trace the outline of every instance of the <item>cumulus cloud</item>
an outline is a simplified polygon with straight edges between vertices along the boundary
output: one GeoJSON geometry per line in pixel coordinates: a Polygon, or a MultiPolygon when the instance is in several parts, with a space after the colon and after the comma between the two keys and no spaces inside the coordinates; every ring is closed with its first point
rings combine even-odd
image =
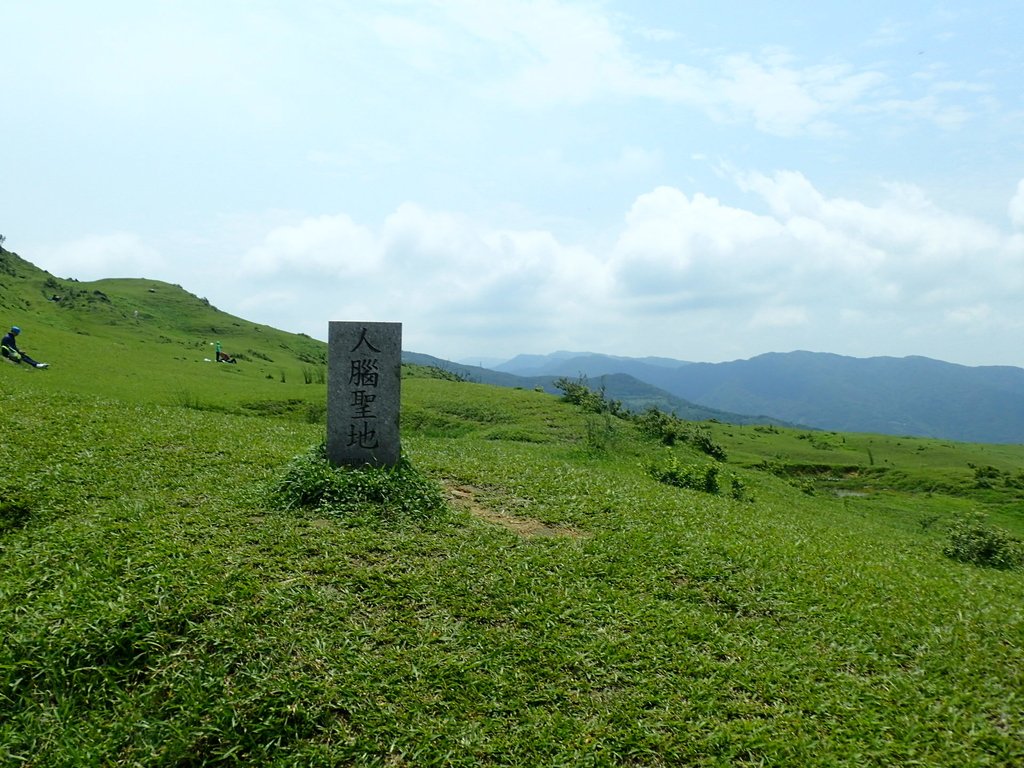
{"type": "Polygon", "coordinates": [[[918,345],[906,353],[923,353],[922,340],[933,334],[970,336],[991,330],[994,317],[1005,316],[1024,280],[1024,238],[995,230],[989,224],[941,209],[918,188],[903,184],[885,185],[874,202],[827,195],[801,173],[733,173],[737,191],[752,193],[761,206],[741,207],[707,195],[662,185],[638,196],[624,215],[615,238],[606,246],[574,244],[545,229],[493,227],[464,214],[433,210],[411,203],[400,205],[376,228],[363,225],[342,214],[312,218],[273,228],[247,253],[245,274],[237,279],[248,288],[248,304],[281,314],[283,326],[317,335],[317,327],[302,325],[318,314],[317,324],[352,316],[404,320],[420,350],[443,355],[446,349],[505,352],[567,348],[609,350],[629,354],[673,354],[676,330],[685,329],[685,338],[713,339],[718,357],[800,347],[836,351],[835,338],[854,345],[857,334],[896,336],[918,345]],[[753,349],[743,346],[743,334],[757,340],[753,349]],[[297,274],[315,278],[301,283],[288,278],[297,274]]]}
{"type": "Polygon", "coordinates": [[[778,172],[769,177],[759,173],[739,174],[736,179],[741,188],[757,193],[768,205],[774,215],[805,245],[816,236],[824,247],[823,257],[834,267],[873,273],[905,286],[903,293],[921,293],[923,288],[949,284],[952,275],[958,275],[957,282],[979,270],[978,255],[983,254],[1002,263],[1005,259],[1005,237],[992,227],[978,220],[939,209],[917,186],[891,183],[884,188],[885,198],[876,205],[840,197],[826,198],[800,173],[778,172]]]}
{"type": "Polygon", "coordinates": [[[800,173],[736,174],[738,188],[758,195],[767,207],[767,213],[735,207],[698,193],[691,197],[676,188],[659,188],[638,198],[627,215],[608,263],[613,267],[615,296],[634,313],[676,317],[686,325],[712,314],[724,337],[735,338],[735,328],[746,327],[763,339],[778,338],[785,349],[800,343],[819,349],[835,349],[833,339],[849,340],[850,329],[917,339],[945,332],[970,335],[990,331],[993,317],[1003,315],[1006,325],[1013,325],[1018,291],[1024,278],[1024,239],[999,232],[984,222],[941,209],[916,187],[900,184],[883,186],[879,203],[827,196],[800,173]]]}
{"type": "MultiPolygon", "coordinates": [[[[968,339],[993,332],[996,317],[1007,334],[1015,327],[1017,296],[1024,287],[1024,237],[941,208],[916,186],[895,183],[882,186],[873,201],[828,195],[800,172],[732,172],[737,192],[749,194],[747,206],[665,185],[639,195],[624,213],[614,237],[605,244],[573,242],[543,227],[497,227],[467,215],[405,202],[374,226],[340,213],[272,222],[232,262],[196,267],[192,276],[218,306],[286,329],[323,337],[329,320],[357,317],[405,321],[409,348],[445,356],[568,348],[713,359],[798,347],[848,352],[862,334],[904,338],[908,353],[925,353],[924,340],[938,335],[968,339]]],[[[129,233],[114,233],[44,249],[40,265],[59,274],[89,279],[121,274],[155,276],[167,266],[157,250],[129,233]]],[[[1024,182],[1011,202],[1011,218],[1019,225],[1024,182]]]]}
{"type": "Polygon", "coordinates": [[[71,277],[85,281],[122,276],[138,276],[159,277],[166,264],[158,249],[144,242],[137,234],[123,232],[99,235],[91,235],[54,246],[44,246],[37,251],[34,257],[43,268],[59,277],[71,277]]]}
{"type": "Polygon", "coordinates": [[[612,253],[610,263],[619,282],[647,296],[670,293],[677,294],[681,300],[701,292],[733,289],[741,292],[752,287],[772,264],[779,251],[771,246],[784,231],[774,219],[722,204],[718,200],[699,193],[690,198],[676,188],[661,187],[638,198],[626,216],[625,224],[612,253]],[[754,241],[766,247],[756,254],[748,248],[754,241]]]}
{"type": "Polygon", "coordinates": [[[372,270],[378,257],[378,248],[373,234],[367,229],[354,223],[346,214],[329,216],[310,217],[293,224],[276,227],[267,233],[262,243],[249,249],[240,262],[242,270],[251,274],[266,275],[342,277],[365,273],[372,270]]]}
{"type": "Polygon", "coordinates": [[[607,272],[598,256],[589,249],[560,241],[552,232],[539,229],[511,229],[490,227],[467,216],[407,203],[400,205],[375,229],[359,224],[344,214],[308,218],[270,228],[257,244],[248,249],[229,280],[233,294],[245,296],[237,306],[239,311],[259,311],[266,322],[321,337],[328,320],[358,317],[409,321],[410,331],[433,336],[425,351],[435,349],[441,336],[448,343],[513,334],[519,339],[535,330],[539,341],[565,331],[568,343],[578,323],[587,323],[601,315],[608,288],[607,272]]]}

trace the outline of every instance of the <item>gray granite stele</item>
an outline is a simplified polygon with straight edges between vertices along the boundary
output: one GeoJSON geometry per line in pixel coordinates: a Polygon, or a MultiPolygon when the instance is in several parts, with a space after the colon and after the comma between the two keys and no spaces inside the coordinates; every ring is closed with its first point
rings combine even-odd
{"type": "Polygon", "coordinates": [[[335,465],[363,466],[393,466],[399,462],[401,454],[399,427],[401,367],[401,323],[331,321],[329,325],[327,395],[327,458],[335,465]]]}

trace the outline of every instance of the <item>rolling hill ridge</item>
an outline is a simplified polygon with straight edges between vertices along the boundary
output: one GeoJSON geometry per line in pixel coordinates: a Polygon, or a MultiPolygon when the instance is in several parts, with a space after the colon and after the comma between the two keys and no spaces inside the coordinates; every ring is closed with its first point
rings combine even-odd
{"type": "Polygon", "coordinates": [[[1024,443],[1024,369],[1008,366],[968,367],[922,357],[893,358],[889,357],[856,358],[826,353],[797,351],[759,355],[751,359],[720,363],[688,363],[678,360],[676,365],[592,354],[517,357],[497,367],[500,371],[523,374],[570,375],[584,374],[592,378],[623,372],[673,395],[708,407],[731,412],[764,414],[773,418],[818,429],[943,438],[969,442],[1024,443]]]}

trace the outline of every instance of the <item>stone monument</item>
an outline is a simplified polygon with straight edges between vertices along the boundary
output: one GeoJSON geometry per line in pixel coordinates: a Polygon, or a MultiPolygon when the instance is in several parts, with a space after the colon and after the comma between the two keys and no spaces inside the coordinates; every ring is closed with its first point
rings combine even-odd
{"type": "Polygon", "coordinates": [[[343,322],[333,321],[329,323],[327,397],[327,457],[332,464],[394,466],[401,457],[399,427],[401,364],[401,323],[359,322],[343,322]]]}

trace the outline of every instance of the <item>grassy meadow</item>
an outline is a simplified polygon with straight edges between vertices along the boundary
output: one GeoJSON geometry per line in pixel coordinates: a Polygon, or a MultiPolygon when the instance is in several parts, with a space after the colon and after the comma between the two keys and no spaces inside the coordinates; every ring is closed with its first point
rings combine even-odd
{"type": "Polygon", "coordinates": [[[22,347],[53,366],[44,372],[0,361],[0,463],[0,765],[25,766],[681,766],[1012,766],[1024,764],[1024,569],[963,562],[946,555],[957,520],[982,513],[989,529],[1024,537],[1024,448],[710,423],[699,428],[725,456],[716,461],[693,439],[656,440],[633,420],[579,407],[547,394],[456,381],[440,370],[407,366],[403,382],[403,451],[417,488],[377,475],[351,483],[347,498],[298,505],[287,499],[324,437],[324,344],[227,316],[179,288],[151,281],[62,282],[7,258],[0,322],[23,326],[22,347]],[[715,467],[718,492],[664,482],[715,467]],[[219,339],[238,365],[204,362],[219,339]]]}

